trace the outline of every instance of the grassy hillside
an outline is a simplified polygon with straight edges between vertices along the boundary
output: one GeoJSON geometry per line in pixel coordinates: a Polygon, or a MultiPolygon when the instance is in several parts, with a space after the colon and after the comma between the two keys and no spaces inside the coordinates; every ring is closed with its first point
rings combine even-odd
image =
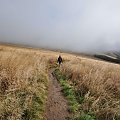
{"type": "Polygon", "coordinates": [[[49,61],[52,61],[56,59],[59,54],[60,53],[48,51],[36,49],[32,49],[20,48],[16,46],[10,46],[0,45],[0,119],[3,120],[17,120],[15,119],[24,120],[39,120],[43,118],[43,115],[47,98],[47,94],[49,82],[48,75],[48,65],[49,61]]]}
{"type": "Polygon", "coordinates": [[[67,79],[69,83],[79,95],[78,94],[77,99],[80,104],[80,109],[79,107],[80,115],[89,114],[95,115],[96,119],[101,120],[119,120],[120,118],[120,73],[120,66],[115,64],[89,59],[81,58],[77,57],[79,58],[70,59],[70,61],[65,63],[61,68],[61,71],[65,74],[67,79]],[[82,103],[81,101],[82,98],[82,103]]]}
{"type": "Polygon", "coordinates": [[[10,47],[0,46],[0,119],[3,120],[16,120],[20,119],[25,120],[38,120],[42,119],[44,110],[44,106],[47,95],[48,81],[47,70],[46,63],[47,61],[43,54],[40,54],[40,52],[29,49],[22,49],[14,47],[10,47]]]}
{"type": "Polygon", "coordinates": [[[49,84],[48,73],[48,68],[54,67],[55,69],[56,59],[60,53],[65,61],[59,69],[60,75],[65,77],[61,77],[63,86],[69,88],[67,92],[72,92],[73,97],[75,101],[79,103],[76,110],[76,120],[91,120],[95,119],[102,120],[120,120],[120,66],[116,64],[91,59],[77,56],[68,54],[42,50],[37,50],[22,48],[5,46],[1,45],[0,48],[0,106],[0,119],[3,120],[17,120],[15,119],[22,120],[39,120],[43,118],[44,111],[47,98],[47,93],[49,84]],[[87,116],[82,118],[78,116],[87,116]],[[66,84],[64,81],[65,78],[66,84]],[[88,117],[93,116],[95,117],[88,117]]]}

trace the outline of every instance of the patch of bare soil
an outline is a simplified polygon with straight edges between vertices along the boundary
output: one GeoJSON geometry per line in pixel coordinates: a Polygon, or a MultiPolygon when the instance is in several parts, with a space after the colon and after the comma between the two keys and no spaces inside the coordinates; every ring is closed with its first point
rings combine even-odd
{"type": "Polygon", "coordinates": [[[45,114],[44,116],[44,120],[66,120],[70,115],[68,111],[68,103],[66,99],[64,97],[61,91],[62,90],[61,87],[58,82],[56,78],[52,75],[52,70],[49,74],[50,83],[48,95],[48,100],[46,106],[45,114]]]}

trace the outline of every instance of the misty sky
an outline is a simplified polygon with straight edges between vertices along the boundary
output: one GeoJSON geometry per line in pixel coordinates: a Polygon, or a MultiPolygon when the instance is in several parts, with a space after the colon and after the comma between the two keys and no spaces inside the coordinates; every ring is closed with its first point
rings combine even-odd
{"type": "Polygon", "coordinates": [[[39,47],[44,47],[61,49],[65,49],[73,51],[86,52],[90,51],[111,50],[120,50],[120,0],[0,0],[0,42],[16,43],[34,46],[39,47]]]}

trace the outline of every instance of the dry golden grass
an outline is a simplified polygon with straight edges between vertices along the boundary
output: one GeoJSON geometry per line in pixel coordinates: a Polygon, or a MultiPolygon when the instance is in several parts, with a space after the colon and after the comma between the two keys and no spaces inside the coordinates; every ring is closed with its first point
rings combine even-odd
{"type": "Polygon", "coordinates": [[[34,114],[35,113],[37,117],[36,119],[42,119],[43,112],[44,108],[44,104],[47,94],[47,90],[49,82],[48,81],[48,61],[55,61],[60,53],[65,61],[61,67],[61,71],[66,74],[70,84],[74,85],[76,90],[80,93],[81,97],[84,97],[84,101],[81,105],[82,112],[88,113],[95,113],[95,114],[99,120],[114,120],[115,117],[119,120],[118,116],[120,116],[120,66],[116,64],[109,63],[76,56],[71,54],[55,52],[35,49],[37,50],[21,48],[5,46],[1,45],[0,48],[0,106],[0,119],[16,120],[17,119],[25,118],[25,116],[30,117],[35,117],[34,114]],[[33,116],[29,115],[31,109],[33,116]],[[39,108],[43,108],[41,110],[36,110],[39,108]],[[38,103],[39,103],[43,106],[40,107],[38,103]],[[34,112],[39,111],[36,113],[34,112]]]}
{"type": "Polygon", "coordinates": [[[59,53],[57,52],[48,51],[36,49],[26,48],[20,48],[16,46],[10,46],[0,45],[0,119],[3,120],[16,120],[16,119],[20,120],[20,119],[24,120],[28,119],[35,120],[39,120],[43,118],[44,109],[47,96],[47,91],[49,82],[48,77],[48,61],[56,59],[59,53]]]}
{"type": "Polygon", "coordinates": [[[82,111],[88,113],[92,112],[96,114],[97,118],[97,119],[104,120],[114,120],[114,118],[119,119],[120,119],[120,76],[120,65],[95,60],[78,57],[72,57],[69,62],[67,62],[63,65],[61,69],[67,76],[70,83],[74,85],[76,90],[80,93],[81,97],[84,97],[84,101],[81,105],[82,111]]]}
{"type": "Polygon", "coordinates": [[[18,48],[14,47],[0,46],[0,119],[3,120],[16,120],[21,119],[26,120],[24,119],[38,120],[42,119],[43,115],[44,105],[47,94],[48,80],[46,62],[47,64],[47,60],[43,53],[37,50],[18,48]]]}

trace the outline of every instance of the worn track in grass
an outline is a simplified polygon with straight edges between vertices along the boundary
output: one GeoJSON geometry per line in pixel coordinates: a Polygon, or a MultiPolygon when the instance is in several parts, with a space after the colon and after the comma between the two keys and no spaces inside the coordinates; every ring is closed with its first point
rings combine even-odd
{"type": "Polygon", "coordinates": [[[68,111],[68,103],[66,99],[64,97],[61,91],[62,90],[60,85],[59,84],[59,83],[52,73],[53,71],[52,69],[49,73],[49,78],[50,82],[48,94],[48,99],[46,104],[46,108],[44,118],[44,120],[64,120],[68,119],[68,118],[70,115],[68,111]]]}

